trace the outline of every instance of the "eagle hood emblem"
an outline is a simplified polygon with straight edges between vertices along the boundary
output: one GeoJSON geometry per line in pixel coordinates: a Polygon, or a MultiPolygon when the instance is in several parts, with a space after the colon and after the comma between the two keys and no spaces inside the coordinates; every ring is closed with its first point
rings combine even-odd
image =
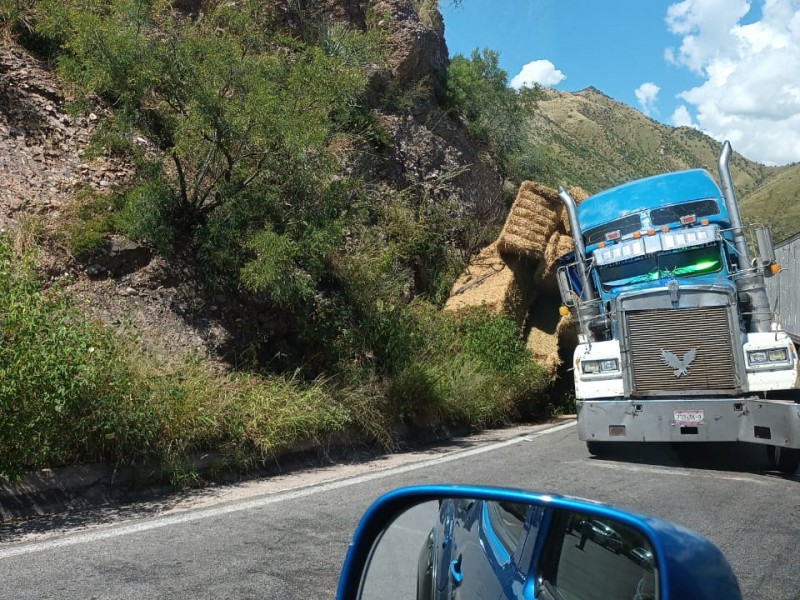
{"type": "Polygon", "coordinates": [[[662,362],[673,369],[673,372],[676,377],[687,376],[689,375],[689,366],[696,358],[697,354],[697,350],[695,349],[690,350],[684,354],[682,360],[678,358],[675,354],[667,350],[661,349],[660,355],[662,362]]]}

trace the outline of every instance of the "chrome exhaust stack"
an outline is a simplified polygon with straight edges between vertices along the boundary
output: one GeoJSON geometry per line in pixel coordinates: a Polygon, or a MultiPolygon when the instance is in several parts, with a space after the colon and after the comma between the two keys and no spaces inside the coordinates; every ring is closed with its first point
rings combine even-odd
{"type": "Polygon", "coordinates": [[[729,167],[729,162],[732,151],[730,141],[725,141],[722,148],[718,163],[719,174],[723,195],[731,224],[731,230],[736,251],[739,270],[734,276],[741,305],[746,306],[751,317],[750,322],[750,332],[770,332],[772,317],[768,296],[766,290],[762,268],[751,265],[750,258],[738,203],[735,194],[729,167]]]}
{"type": "Polygon", "coordinates": [[[582,232],[577,217],[576,202],[564,188],[559,185],[558,194],[566,209],[575,250],[576,264],[582,287],[582,300],[575,305],[575,314],[579,325],[589,341],[598,341],[602,336],[601,331],[606,325],[600,317],[601,313],[600,302],[589,275],[585,247],[582,236],[582,232]]]}

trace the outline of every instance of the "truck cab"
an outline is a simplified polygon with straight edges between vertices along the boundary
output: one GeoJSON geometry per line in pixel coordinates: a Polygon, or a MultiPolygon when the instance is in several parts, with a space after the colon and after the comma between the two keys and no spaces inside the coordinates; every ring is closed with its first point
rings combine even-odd
{"type": "Polygon", "coordinates": [[[605,190],[576,205],[563,189],[559,192],[569,215],[575,251],[563,259],[558,279],[565,306],[572,311],[580,335],[573,359],[579,435],[596,454],[613,442],[636,441],[743,441],[766,444],[772,463],[792,471],[800,464],[800,411],[790,395],[798,389],[798,356],[793,341],[775,324],[763,279],[779,271],[767,232],[760,232],[757,256],[751,260],[727,166],[730,147],[726,144],[720,159],[721,190],[707,171],[698,169],[661,174],[605,190]]]}

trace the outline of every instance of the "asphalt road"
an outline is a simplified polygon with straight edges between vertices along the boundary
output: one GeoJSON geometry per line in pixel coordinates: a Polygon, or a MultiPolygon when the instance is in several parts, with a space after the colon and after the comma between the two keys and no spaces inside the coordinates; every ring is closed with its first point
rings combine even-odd
{"type": "Polygon", "coordinates": [[[223,489],[178,501],[168,501],[83,517],[79,516],[0,526],[0,598],[27,599],[271,598],[290,599],[332,598],[349,538],[363,510],[379,495],[401,485],[432,483],[462,483],[510,486],[590,498],[676,521],[707,536],[723,550],[734,568],[746,599],[800,599],[800,569],[796,563],[800,533],[800,476],[784,477],[768,471],[762,448],[730,445],[698,448],[700,458],[684,465],[669,447],[632,447],[622,455],[603,460],[591,458],[569,423],[555,429],[525,428],[484,436],[484,441],[464,440],[417,455],[386,458],[364,465],[349,465],[281,478],[236,496],[223,489]]]}

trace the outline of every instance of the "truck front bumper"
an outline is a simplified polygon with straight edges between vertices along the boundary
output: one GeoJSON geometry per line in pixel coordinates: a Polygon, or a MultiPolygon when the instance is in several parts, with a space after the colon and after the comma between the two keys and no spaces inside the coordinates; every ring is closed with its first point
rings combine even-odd
{"type": "Polygon", "coordinates": [[[669,400],[577,400],[577,406],[579,439],[586,441],[642,442],[726,442],[739,441],[794,448],[800,448],[800,404],[784,400],[767,400],[751,397],[719,399],[685,398],[669,400]]]}

